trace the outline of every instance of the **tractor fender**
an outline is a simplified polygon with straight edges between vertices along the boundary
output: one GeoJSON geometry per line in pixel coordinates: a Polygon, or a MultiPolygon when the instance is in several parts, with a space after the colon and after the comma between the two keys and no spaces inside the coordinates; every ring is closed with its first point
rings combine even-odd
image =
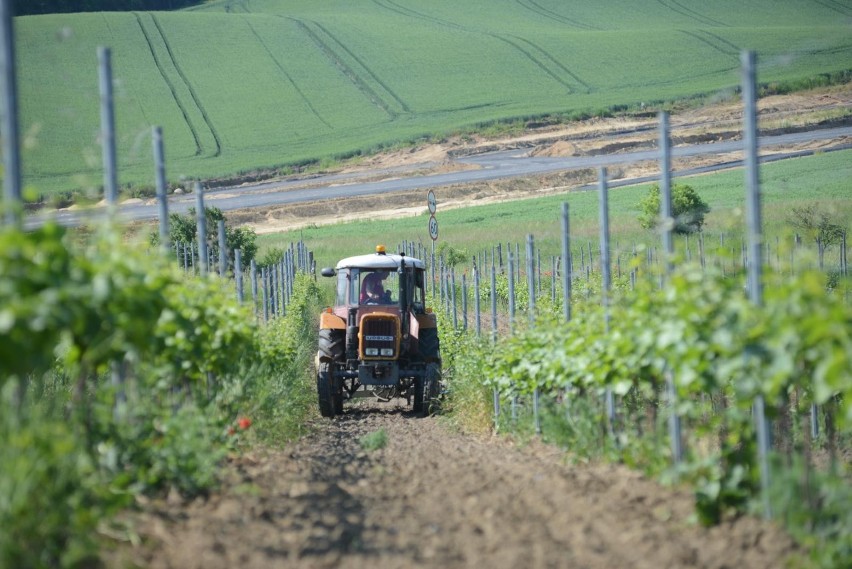
{"type": "Polygon", "coordinates": [[[437,316],[433,313],[427,313],[425,314],[420,314],[416,316],[419,328],[437,328],[437,316]]]}
{"type": "Polygon", "coordinates": [[[346,330],[346,321],[342,318],[334,314],[326,312],[322,312],[320,319],[320,329],[333,329],[346,330]]]}

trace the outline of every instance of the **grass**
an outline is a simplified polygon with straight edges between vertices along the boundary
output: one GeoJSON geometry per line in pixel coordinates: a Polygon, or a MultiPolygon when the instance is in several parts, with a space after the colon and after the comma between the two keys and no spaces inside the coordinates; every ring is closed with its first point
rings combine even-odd
{"type": "MultiPolygon", "coordinates": [[[[598,192],[567,192],[557,195],[442,211],[440,202],[436,215],[440,225],[439,244],[445,242],[472,254],[500,243],[521,243],[521,250],[528,234],[532,233],[544,259],[561,254],[561,204],[567,201],[570,207],[572,240],[575,249],[598,241],[598,192]]],[[[788,217],[791,207],[812,204],[830,212],[849,228],[852,217],[852,151],[846,150],[767,164],[761,167],[762,195],[765,233],[770,239],[789,232],[788,217]]],[[[339,258],[371,251],[377,243],[383,243],[393,250],[404,240],[419,242],[431,250],[427,225],[428,213],[385,221],[362,221],[304,229],[294,232],[259,236],[258,241],[261,249],[280,247],[299,238],[304,239],[313,250],[319,266],[333,266],[339,258]]],[[[743,170],[734,170],[677,180],[692,185],[712,209],[706,219],[705,232],[709,235],[725,234],[734,239],[742,234],[745,195],[743,170]]],[[[639,200],[646,194],[649,184],[612,189],[609,198],[611,235],[614,244],[623,251],[632,248],[632,242],[658,242],[658,237],[640,227],[637,220],[639,200]]]]}
{"type": "Polygon", "coordinates": [[[359,439],[359,444],[364,450],[369,452],[379,450],[387,446],[388,436],[384,429],[379,429],[379,430],[366,434],[359,439]]]}
{"type": "Polygon", "coordinates": [[[22,118],[24,182],[45,195],[80,188],[95,193],[101,184],[96,46],[105,44],[113,49],[118,153],[121,185],[153,185],[153,167],[150,155],[150,125],[163,126],[169,179],[177,185],[190,178],[207,178],[339,158],[413,140],[552,114],[575,116],[610,112],[611,108],[733,91],[739,81],[739,50],[749,48],[759,52],[759,81],[781,85],[848,71],[851,48],[844,20],[852,11],[836,3],[754,0],[743,4],[728,0],[707,5],[694,0],[671,3],[619,0],[604,3],[546,0],[527,2],[475,0],[461,4],[444,0],[424,4],[408,0],[379,0],[375,2],[242,0],[210,2],[181,12],[100,13],[29,16],[16,19],[22,118]]]}

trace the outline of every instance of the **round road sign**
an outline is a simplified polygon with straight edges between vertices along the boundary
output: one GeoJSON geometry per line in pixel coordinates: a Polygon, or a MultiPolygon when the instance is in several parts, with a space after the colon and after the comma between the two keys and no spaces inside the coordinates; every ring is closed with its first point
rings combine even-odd
{"type": "Polygon", "coordinates": [[[429,232],[430,236],[433,241],[437,240],[438,236],[438,223],[433,214],[429,220],[429,232]]]}
{"type": "Polygon", "coordinates": [[[430,190],[427,195],[427,200],[428,206],[430,213],[434,215],[436,211],[437,204],[436,199],[434,192],[430,190]]]}

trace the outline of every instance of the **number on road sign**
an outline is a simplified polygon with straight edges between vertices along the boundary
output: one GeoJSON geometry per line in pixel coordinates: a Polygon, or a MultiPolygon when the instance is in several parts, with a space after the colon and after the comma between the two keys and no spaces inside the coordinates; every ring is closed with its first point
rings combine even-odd
{"type": "Polygon", "coordinates": [[[434,215],[429,218],[429,233],[432,240],[437,240],[438,236],[438,223],[434,215]]]}

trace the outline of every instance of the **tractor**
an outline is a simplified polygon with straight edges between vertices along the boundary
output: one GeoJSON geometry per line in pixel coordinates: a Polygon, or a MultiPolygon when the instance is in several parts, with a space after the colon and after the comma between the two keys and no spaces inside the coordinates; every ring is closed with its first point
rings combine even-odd
{"type": "Polygon", "coordinates": [[[332,417],[343,413],[344,403],[357,397],[370,397],[385,401],[403,397],[418,415],[427,416],[436,410],[441,391],[441,359],[436,315],[426,306],[425,289],[425,263],[419,259],[400,254],[387,254],[384,246],[378,245],[375,253],[341,259],[334,268],[323,268],[320,273],[325,277],[336,277],[336,305],[321,313],[316,366],[316,379],[319,408],[322,417],[332,417]]]}

